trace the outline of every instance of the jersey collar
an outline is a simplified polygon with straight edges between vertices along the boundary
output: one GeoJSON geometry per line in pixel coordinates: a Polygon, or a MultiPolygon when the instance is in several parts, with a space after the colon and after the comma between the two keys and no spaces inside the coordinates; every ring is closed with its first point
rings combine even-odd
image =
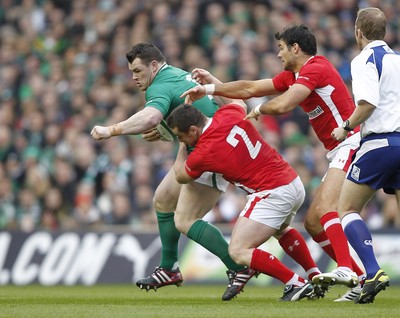
{"type": "Polygon", "coordinates": [[[373,47],[387,45],[385,41],[381,40],[376,40],[374,41],[373,41],[369,43],[365,46],[363,50],[365,50],[369,49],[373,47]]]}
{"type": "Polygon", "coordinates": [[[295,78],[297,79],[299,75],[300,70],[312,59],[316,56],[315,55],[310,57],[305,61],[305,62],[298,72],[295,73],[295,78]]]}
{"type": "Polygon", "coordinates": [[[167,68],[169,65],[166,63],[164,63],[157,72],[155,76],[153,77],[156,78],[159,73],[163,70],[167,68]]]}
{"type": "Polygon", "coordinates": [[[208,118],[208,120],[202,131],[203,134],[209,126],[210,126],[212,122],[212,118],[208,118]]]}

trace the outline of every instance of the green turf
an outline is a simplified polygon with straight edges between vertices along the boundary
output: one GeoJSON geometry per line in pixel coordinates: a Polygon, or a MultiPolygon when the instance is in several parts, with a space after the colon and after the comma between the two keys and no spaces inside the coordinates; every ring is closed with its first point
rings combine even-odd
{"type": "Polygon", "coordinates": [[[400,317],[400,286],[392,286],[379,294],[373,304],[359,305],[352,303],[338,303],[332,302],[338,295],[346,291],[346,287],[334,286],[324,299],[311,301],[304,299],[298,302],[280,302],[276,300],[282,295],[282,286],[270,287],[247,286],[246,291],[230,302],[222,302],[220,298],[225,288],[223,285],[214,286],[204,285],[184,285],[181,289],[174,286],[165,287],[156,292],[152,291],[148,292],[141,291],[134,286],[127,285],[77,286],[69,287],[61,286],[51,287],[31,286],[20,287],[14,286],[0,286],[0,317],[89,317],[93,318],[102,317],[116,318],[121,317],[201,317],[205,318],[218,317],[222,318],[229,317],[283,317],[287,318],[310,317],[352,317],[357,318],[400,317]]]}

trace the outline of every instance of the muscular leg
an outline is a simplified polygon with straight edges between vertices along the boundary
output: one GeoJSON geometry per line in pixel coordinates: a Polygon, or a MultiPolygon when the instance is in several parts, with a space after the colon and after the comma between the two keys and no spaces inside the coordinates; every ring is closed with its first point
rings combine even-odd
{"type": "Polygon", "coordinates": [[[180,234],[180,232],[176,229],[174,221],[174,211],[176,207],[181,187],[181,185],[176,182],[174,170],[172,168],[164,178],[157,188],[153,201],[153,204],[156,211],[157,219],[159,228],[160,238],[162,243],[161,254],[161,259],[160,266],[165,269],[169,270],[174,269],[178,266],[178,245],[180,234]]]}
{"type": "Polygon", "coordinates": [[[220,196],[221,191],[195,182],[191,182],[182,186],[175,214],[175,222],[178,229],[190,238],[204,247],[212,253],[219,257],[228,268],[236,271],[244,269],[244,266],[237,265],[231,258],[228,251],[228,244],[219,229],[201,219],[216,203],[220,196]]]}
{"type": "Polygon", "coordinates": [[[280,245],[286,253],[288,255],[295,261],[300,265],[301,265],[306,272],[308,277],[310,280],[316,275],[321,273],[311,255],[310,251],[304,238],[298,230],[289,226],[283,230],[278,232],[274,236],[278,241],[280,245]]]}
{"type": "Polygon", "coordinates": [[[153,205],[156,211],[158,211],[162,213],[174,211],[176,207],[182,185],[177,182],[175,178],[175,173],[172,167],[155,190],[155,194],[153,200],[153,205]]]}
{"type": "Polygon", "coordinates": [[[337,211],[339,198],[346,174],[343,170],[335,168],[330,168],[327,173],[323,181],[319,187],[313,200],[307,212],[305,222],[305,228],[315,241],[323,248],[325,252],[341,266],[352,268],[356,272],[358,276],[362,276],[363,272],[352,258],[349,253],[343,253],[344,250],[349,250],[346,237],[343,232],[338,215],[335,211],[337,211]],[[324,224],[325,228],[321,225],[324,224]]]}
{"type": "Polygon", "coordinates": [[[250,266],[253,250],[267,241],[272,236],[278,231],[273,228],[258,222],[249,219],[244,217],[239,217],[232,232],[232,234],[229,248],[229,252],[233,259],[237,262],[244,265],[250,266]]]}
{"type": "Polygon", "coordinates": [[[217,189],[195,182],[190,182],[190,183],[182,185],[175,211],[175,223],[180,232],[187,235],[188,231],[195,221],[203,217],[214,207],[221,195],[221,191],[217,189]]]}
{"type": "Polygon", "coordinates": [[[338,202],[343,183],[346,173],[340,169],[332,168],[328,170],[328,171],[323,182],[322,181],[320,185],[317,190],[314,198],[307,212],[304,224],[305,228],[309,234],[313,237],[320,233],[324,230],[320,222],[320,218],[328,212],[333,211],[337,211],[338,207],[338,202]]]}
{"type": "Polygon", "coordinates": [[[304,285],[304,279],[301,278],[282,263],[274,256],[267,252],[257,248],[277,232],[276,229],[244,217],[239,217],[234,228],[229,248],[229,253],[235,261],[241,264],[249,266],[253,269],[275,278],[281,281],[285,284],[292,283],[298,285],[304,285]]]}
{"type": "Polygon", "coordinates": [[[341,212],[343,227],[347,237],[350,243],[359,256],[366,270],[367,279],[371,279],[380,268],[374,254],[372,242],[372,237],[365,223],[359,215],[360,212],[364,206],[374,194],[377,190],[371,189],[368,185],[362,184],[357,184],[350,181],[346,180],[343,187],[343,191],[339,203],[339,210],[341,212]],[[366,242],[371,242],[368,244],[364,243],[366,242]]]}
{"type": "Polygon", "coordinates": [[[215,227],[200,219],[209,211],[210,211],[220,197],[221,191],[198,183],[194,182],[181,186],[176,182],[174,170],[172,168],[165,177],[157,189],[154,200],[154,205],[156,209],[162,244],[162,259],[160,265],[153,274],[145,278],[138,280],[135,284],[141,289],[155,289],[169,285],[175,285],[180,286],[183,280],[180,272],[177,267],[178,257],[178,242],[180,234],[179,230],[219,257],[229,269],[247,271],[240,274],[246,278],[238,285],[229,284],[227,289],[222,298],[224,300],[229,300],[236,296],[243,288],[245,284],[255,273],[248,273],[246,268],[233,262],[229,255],[227,242],[220,231],[215,227]]]}

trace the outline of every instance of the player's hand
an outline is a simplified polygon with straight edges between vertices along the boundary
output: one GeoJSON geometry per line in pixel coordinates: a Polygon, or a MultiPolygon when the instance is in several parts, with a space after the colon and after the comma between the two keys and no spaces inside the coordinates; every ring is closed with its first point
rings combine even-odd
{"type": "Polygon", "coordinates": [[[261,115],[259,115],[254,112],[254,109],[252,109],[249,114],[248,114],[244,117],[244,121],[245,120],[253,118],[257,120],[259,119],[257,118],[261,115]]]}
{"type": "Polygon", "coordinates": [[[204,69],[199,68],[195,68],[192,72],[192,78],[198,83],[203,85],[206,84],[210,84],[214,83],[215,77],[208,71],[204,69]]]}
{"type": "Polygon", "coordinates": [[[338,141],[342,141],[347,138],[348,132],[349,131],[347,131],[341,127],[338,127],[334,129],[331,134],[332,138],[338,141]]]}
{"type": "Polygon", "coordinates": [[[111,137],[111,133],[108,127],[100,126],[94,126],[90,134],[91,134],[92,138],[96,140],[107,139],[111,137]]]}
{"type": "Polygon", "coordinates": [[[195,101],[205,96],[206,95],[204,86],[198,85],[184,92],[180,97],[181,98],[185,98],[185,103],[190,105],[195,101]]]}
{"type": "Polygon", "coordinates": [[[150,129],[142,133],[142,138],[146,141],[150,142],[159,141],[161,137],[160,134],[157,129],[153,128],[150,129]]]}

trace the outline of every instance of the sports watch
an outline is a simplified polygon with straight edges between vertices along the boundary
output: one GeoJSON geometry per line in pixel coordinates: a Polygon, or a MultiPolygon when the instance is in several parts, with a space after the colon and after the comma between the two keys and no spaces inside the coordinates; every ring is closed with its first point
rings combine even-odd
{"type": "Polygon", "coordinates": [[[349,132],[353,130],[350,126],[350,124],[349,120],[345,120],[342,124],[342,128],[345,130],[349,132]]]}

